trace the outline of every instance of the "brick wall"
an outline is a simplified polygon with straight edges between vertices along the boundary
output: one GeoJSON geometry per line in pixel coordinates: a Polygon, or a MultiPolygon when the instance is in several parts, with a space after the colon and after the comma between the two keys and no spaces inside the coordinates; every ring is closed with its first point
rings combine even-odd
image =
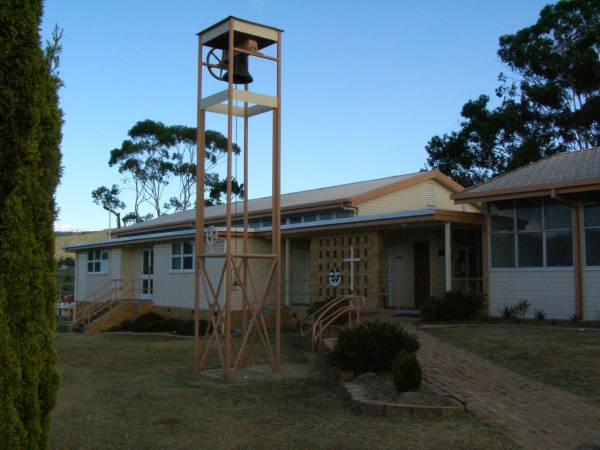
{"type": "Polygon", "coordinates": [[[354,263],[354,294],[364,296],[371,302],[381,303],[383,291],[384,246],[382,234],[377,231],[336,234],[311,238],[310,253],[310,286],[311,298],[313,302],[326,300],[349,293],[350,287],[350,263],[344,262],[344,258],[349,258],[351,245],[354,249],[354,257],[361,260],[354,263]],[[342,273],[342,280],[340,285],[336,287],[330,286],[328,282],[328,272],[333,267],[337,267],[342,273]]]}

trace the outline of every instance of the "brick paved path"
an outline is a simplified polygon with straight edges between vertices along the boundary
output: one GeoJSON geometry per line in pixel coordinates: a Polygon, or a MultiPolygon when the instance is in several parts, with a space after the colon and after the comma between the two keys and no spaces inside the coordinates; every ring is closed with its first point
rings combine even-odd
{"type": "Polygon", "coordinates": [[[466,403],[468,410],[485,417],[503,426],[516,443],[526,448],[551,449],[600,448],[600,406],[593,404],[584,398],[530,379],[503,368],[485,359],[445,343],[426,333],[415,329],[421,343],[419,358],[426,376],[430,382],[466,403]]]}

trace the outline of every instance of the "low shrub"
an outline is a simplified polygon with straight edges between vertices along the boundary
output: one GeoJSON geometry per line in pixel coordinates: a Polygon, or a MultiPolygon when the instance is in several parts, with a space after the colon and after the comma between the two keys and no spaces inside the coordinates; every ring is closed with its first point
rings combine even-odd
{"type": "Polygon", "coordinates": [[[356,375],[368,372],[378,373],[391,371],[395,360],[400,351],[404,350],[410,353],[416,352],[420,346],[416,336],[406,331],[397,324],[386,322],[370,321],[359,325],[343,329],[339,334],[337,345],[331,356],[332,363],[343,370],[353,371],[356,375]]]}
{"type": "Polygon", "coordinates": [[[445,293],[440,297],[432,296],[421,308],[421,313],[424,320],[429,321],[444,321],[480,319],[482,317],[485,304],[484,295],[473,292],[450,291],[445,293]]]}
{"type": "Polygon", "coordinates": [[[546,315],[544,311],[541,309],[536,309],[534,313],[535,319],[538,321],[543,321],[546,319],[546,315]]]}
{"type": "MultiPolygon", "coordinates": [[[[153,312],[149,312],[140,316],[133,320],[127,320],[111,330],[112,331],[150,332],[163,332],[189,336],[194,334],[194,320],[185,320],[167,317],[162,316],[153,312]]],[[[202,319],[200,322],[200,334],[205,333],[208,323],[202,319]]]]}
{"type": "Polygon", "coordinates": [[[525,317],[530,307],[530,304],[527,299],[522,299],[521,301],[514,305],[509,306],[505,304],[502,312],[502,319],[508,320],[521,319],[525,317]]]}
{"type": "Polygon", "coordinates": [[[394,362],[393,371],[392,373],[394,384],[398,392],[415,391],[419,389],[422,379],[422,373],[420,365],[416,357],[415,353],[410,353],[403,350],[399,353],[394,362]]]}

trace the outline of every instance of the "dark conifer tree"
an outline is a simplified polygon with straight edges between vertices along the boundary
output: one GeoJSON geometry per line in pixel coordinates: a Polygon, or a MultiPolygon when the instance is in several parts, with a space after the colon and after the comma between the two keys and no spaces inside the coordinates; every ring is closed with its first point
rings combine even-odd
{"type": "Polygon", "coordinates": [[[60,174],[60,149],[62,117],[58,104],[58,90],[60,83],[55,69],[60,48],[56,40],[42,51],[39,32],[42,10],[41,0],[3,0],[0,5],[0,123],[0,443],[5,448],[46,448],[48,443],[50,413],[55,403],[58,378],[53,340],[54,322],[54,303],[57,293],[54,271],[53,249],[54,245],[53,226],[56,210],[54,195],[60,174]]]}

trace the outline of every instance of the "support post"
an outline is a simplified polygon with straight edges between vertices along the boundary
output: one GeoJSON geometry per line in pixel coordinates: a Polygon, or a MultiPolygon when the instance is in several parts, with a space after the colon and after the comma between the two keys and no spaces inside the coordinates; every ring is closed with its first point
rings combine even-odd
{"type": "Polygon", "coordinates": [[[445,268],[445,291],[452,291],[452,260],[451,229],[451,223],[447,221],[444,225],[444,246],[445,268]]]}
{"type": "Polygon", "coordinates": [[[278,32],[277,51],[277,108],[273,110],[273,166],[272,175],[273,179],[272,196],[272,253],[276,255],[276,264],[274,277],[275,297],[275,358],[274,371],[278,372],[280,368],[281,338],[281,242],[280,229],[281,225],[280,204],[280,172],[281,164],[280,160],[281,148],[281,133],[280,129],[281,123],[281,32],[278,32]]]}
{"type": "Polygon", "coordinates": [[[204,200],[205,156],[205,112],[201,109],[202,98],[202,69],[203,47],[201,35],[198,38],[198,67],[197,90],[197,130],[196,134],[197,142],[196,195],[195,236],[194,286],[194,356],[193,367],[194,371],[198,371],[199,367],[201,350],[200,345],[200,331],[199,327],[200,319],[200,272],[203,262],[200,255],[204,253],[204,200]]]}
{"type": "Polygon", "coordinates": [[[582,244],[581,221],[581,202],[577,200],[574,210],[574,218],[573,222],[574,226],[574,237],[575,253],[574,257],[575,259],[574,263],[575,279],[575,316],[577,320],[583,320],[583,284],[582,261],[582,244]]]}
{"type": "Polygon", "coordinates": [[[227,379],[232,375],[232,341],[231,330],[232,326],[231,317],[231,306],[233,282],[232,277],[232,219],[231,212],[233,161],[232,152],[233,154],[233,91],[234,87],[233,80],[234,64],[233,66],[234,56],[233,50],[234,46],[234,32],[233,21],[230,17],[229,21],[228,52],[228,131],[227,156],[226,225],[225,288],[225,303],[224,307],[225,311],[225,367],[224,374],[227,379]]]}

